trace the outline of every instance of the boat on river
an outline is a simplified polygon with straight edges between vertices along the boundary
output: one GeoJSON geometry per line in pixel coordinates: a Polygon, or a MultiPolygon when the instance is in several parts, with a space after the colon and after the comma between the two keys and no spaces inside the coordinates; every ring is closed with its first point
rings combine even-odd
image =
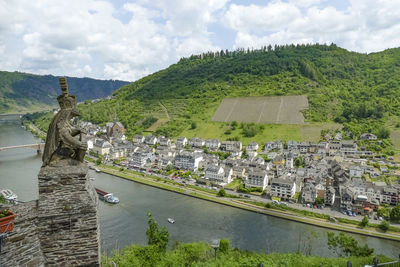
{"type": "Polygon", "coordinates": [[[18,201],[18,197],[17,196],[12,190],[8,189],[1,189],[0,191],[0,195],[2,195],[3,196],[5,200],[12,202],[16,202],[18,201]]]}
{"type": "Polygon", "coordinates": [[[112,193],[108,193],[100,189],[96,188],[95,189],[96,191],[99,196],[100,199],[103,200],[108,203],[115,204],[119,203],[119,198],[114,196],[112,193]]]}
{"type": "Polygon", "coordinates": [[[95,167],[95,171],[98,173],[102,172],[101,171],[100,169],[96,168],[95,167]]]}
{"type": "Polygon", "coordinates": [[[167,219],[169,223],[173,224],[175,221],[173,218],[169,218],[167,219]]]}

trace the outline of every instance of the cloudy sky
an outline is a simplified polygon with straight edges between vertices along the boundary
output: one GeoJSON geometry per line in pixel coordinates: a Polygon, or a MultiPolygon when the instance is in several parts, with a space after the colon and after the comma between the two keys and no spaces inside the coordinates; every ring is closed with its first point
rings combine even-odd
{"type": "Polygon", "coordinates": [[[132,81],[173,64],[180,58],[207,51],[228,50],[251,47],[256,48],[266,45],[298,43],[335,43],[341,47],[354,51],[368,53],[400,46],[400,0],[229,0],[139,0],[135,1],[115,0],[0,0],[0,70],[106,79],[119,79],[132,81]]]}

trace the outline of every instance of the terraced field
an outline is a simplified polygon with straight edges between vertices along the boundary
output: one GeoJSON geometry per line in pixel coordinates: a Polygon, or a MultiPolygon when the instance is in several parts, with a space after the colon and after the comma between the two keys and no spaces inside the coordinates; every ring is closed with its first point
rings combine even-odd
{"type": "Polygon", "coordinates": [[[224,98],[213,117],[211,121],[232,122],[230,121],[244,122],[267,123],[290,124],[304,124],[304,117],[301,110],[308,109],[309,106],[307,96],[269,96],[267,97],[251,97],[229,98],[224,98]]]}

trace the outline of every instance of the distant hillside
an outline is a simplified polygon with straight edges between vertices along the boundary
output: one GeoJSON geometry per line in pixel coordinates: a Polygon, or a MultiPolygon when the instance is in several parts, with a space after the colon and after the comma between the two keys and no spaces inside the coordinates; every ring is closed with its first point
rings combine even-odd
{"type": "Polygon", "coordinates": [[[400,106],[400,48],[389,49],[382,52],[367,54],[351,52],[333,45],[285,45],[287,46],[264,47],[258,50],[221,51],[216,53],[208,53],[181,59],[178,63],[121,88],[114,93],[117,99],[79,106],[85,119],[90,120],[96,123],[103,123],[110,120],[116,113],[118,118],[128,129],[130,135],[147,130],[148,122],[158,118],[160,122],[155,133],[173,137],[200,126],[206,128],[218,106],[225,97],[248,96],[307,95],[310,107],[304,114],[307,122],[335,122],[343,124],[357,134],[363,131],[379,132],[382,126],[399,124],[400,106]]]}
{"type": "MultiPolygon", "coordinates": [[[[36,75],[24,73],[0,71],[0,113],[21,112],[43,108],[56,105],[56,98],[60,93],[59,78],[51,75],[36,75]]],[[[129,82],[109,80],[99,80],[88,78],[81,78],[67,77],[69,90],[73,94],[77,96],[77,101],[83,101],[89,99],[103,98],[110,95],[116,90],[129,82]]]]}

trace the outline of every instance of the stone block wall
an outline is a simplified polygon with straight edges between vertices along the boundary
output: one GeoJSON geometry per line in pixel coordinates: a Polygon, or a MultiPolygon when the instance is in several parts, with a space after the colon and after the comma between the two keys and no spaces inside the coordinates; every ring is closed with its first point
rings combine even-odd
{"type": "Polygon", "coordinates": [[[61,166],[53,167],[47,166],[42,168],[39,173],[39,200],[6,207],[17,214],[14,225],[14,230],[8,233],[0,254],[0,267],[11,267],[18,266],[25,267],[58,266],[100,266],[100,252],[99,229],[97,211],[98,198],[94,188],[89,179],[87,166],[83,163],[73,166],[60,162],[61,166]]]}
{"type": "Polygon", "coordinates": [[[99,229],[98,225],[97,208],[98,197],[89,179],[87,166],[85,163],[74,166],[53,167],[47,166],[42,168],[38,175],[39,181],[38,222],[39,236],[46,266],[98,266],[100,262],[99,229]]]}
{"type": "Polygon", "coordinates": [[[17,216],[14,222],[14,230],[8,233],[2,247],[2,251],[0,254],[0,267],[13,267],[17,266],[26,267],[33,267],[44,266],[44,258],[40,246],[37,224],[37,200],[17,205],[9,206],[11,205],[5,206],[17,214],[17,216]]]}

